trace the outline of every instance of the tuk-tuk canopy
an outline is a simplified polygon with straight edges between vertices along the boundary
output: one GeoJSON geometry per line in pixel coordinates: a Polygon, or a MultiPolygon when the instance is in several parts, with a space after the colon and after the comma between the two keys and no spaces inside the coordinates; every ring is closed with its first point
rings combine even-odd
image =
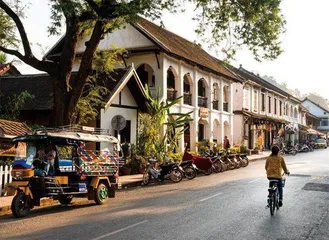
{"type": "Polygon", "coordinates": [[[36,133],[14,138],[13,141],[16,142],[27,142],[34,141],[47,140],[53,142],[59,142],[67,140],[73,140],[87,142],[101,142],[118,143],[118,139],[110,135],[104,134],[96,134],[80,132],[58,131],[60,132],[47,132],[37,131],[36,133]]]}

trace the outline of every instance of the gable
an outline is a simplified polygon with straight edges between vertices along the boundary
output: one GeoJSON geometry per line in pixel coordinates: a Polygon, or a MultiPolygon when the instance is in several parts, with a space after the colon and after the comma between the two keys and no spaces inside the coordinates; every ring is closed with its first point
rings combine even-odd
{"type": "Polygon", "coordinates": [[[138,105],[135,100],[131,92],[127,86],[127,84],[122,90],[116,97],[113,102],[113,104],[126,106],[133,107],[138,107],[138,105]]]}
{"type": "MultiPolygon", "coordinates": [[[[153,43],[142,34],[133,27],[132,26],[128,24],[123,28],[119,29],[112,33],[106,35],[104,39],[102,40],[97,48],[101,50],[114,48],[112,47],[115,46],[119,48],[124,48],[128,49],[133,48],[144,48],[156,46],[153,43]]],[[[80,40],[77,48],[77,52],[79,53],[84,51],[86,47],[85,46],[85,42],[89,40],[90,36],[84,35],[82,39],[80,40]]]]}
{"type": "Polygon", "coordinates": [[[310,113],[318,117],[329,117],[329,112],[326,111],[322,108],[318,106],[312,102],[308,100],[306,100],[301,104],[305,107],[310,111],[310,113]],[[326,114],[323,113],[327,112],[326,113],[326,114]]]}

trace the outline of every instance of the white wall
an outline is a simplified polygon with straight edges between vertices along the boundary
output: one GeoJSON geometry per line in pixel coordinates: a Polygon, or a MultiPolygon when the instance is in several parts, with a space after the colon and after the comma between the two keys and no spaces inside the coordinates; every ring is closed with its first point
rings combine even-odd
{"type": "Polygon", "coordinates": [[[318,117],[327,117],[329,116],[329,112],[328,111],[325,115],[324,112],[327,112],[321,108],[320,108],[311,102],[307,100],[303,102],[302,105],[307,108],[310,112],[312,114],[318,117]]]}
{"type": "MultiPolygon", "coordinates": [[[[115,132],[112,128],[111,123],[112,118],[116,115],[122,115],[126,120],[130,120],[131,122],[131,130],[130,134],[131,138],[131,143],[136,143],[137,115],[137,109],[131,109],[118,107],[114,107],[112,104],[107,110],[103,109],[100,112],[100,116],[101,124],[100,128],[105,129],[109,129],[112,136],[113,134],[113,137],[115,132]]],[[[133,107],[137,107],[137,105],[128,87],[125,87],[121,92],[121,105],[133,107]]],[[[108,147],[110,148],[111,144],[101,143],[101,149],[108,147]]],[[[113,103],[114,104],[119,104],[119,94],[118,94],[113,103]]]]}

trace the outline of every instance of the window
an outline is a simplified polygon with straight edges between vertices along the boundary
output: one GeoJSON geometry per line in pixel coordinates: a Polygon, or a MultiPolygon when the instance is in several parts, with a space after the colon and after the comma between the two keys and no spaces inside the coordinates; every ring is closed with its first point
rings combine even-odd
{"type": "Polygon", "coordinates": [[[244,103],[243,107],[249,110],[250,108],[249,98],[250,99],[249,93],[249,89],[247,86],[243,91],[244,95],[243,97],[244,103]]]}
{"type": "Polygon", "coordinates": [[[258,94],[257,90],[254,90],[253,99],[253,109],[256,113],[258,109],[258,94]]]}
{"type": "Polygon", "coordinates": [[[268,113],[271,113],[271,98],[269,95],[268,100],[268,113]]]}
{"type": "Polygon", "coordinates": [[[280,99],[279,104],[279,115],[282,116],[282,102],[280,99]]]}
{"type": "Polygon", "coordinates": [[[274,113],[276,116],[277,112],[277,99],[274,99],[274,113]]]}
{"type": "Polygon", "coordinates": [[[321,122],[321,126],[329,126],[329,120],[327,119],[322,119],[321,122]]]}
{"type": "Polygon", "coordinates": [[[263,92],[261,95],[261,100],[262,98],[261,102],[262,100],[261,105],[261,111],[265,112],[265,95],[263,92]]]}

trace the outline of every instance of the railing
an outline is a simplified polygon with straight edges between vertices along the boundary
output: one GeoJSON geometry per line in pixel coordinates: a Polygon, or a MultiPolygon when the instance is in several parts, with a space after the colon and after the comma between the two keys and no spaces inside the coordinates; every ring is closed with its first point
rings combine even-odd
{"type": "Polygon", "coordinates": [[[11,166],[6,166],[6,165],[4,166],[0,166],[0,198],[3,195],[5,186],[6,184],[11,182],[12,180],[12,178],[10,172],[11,174],[11,168],[12,170],[11,166]]]}
{"type": "Polygon", "coordinates": [[[228,112],[229,108],[229,107],[228,103],[224,102],[223,105],[223,111],[224,111],[228,112]]]}
{"type": "Polygon", "coordinates": [[[213,109],[218,110],[219,110],[219,101],[218,100],[214,100],[213,103],[213,109]]]}
{"type": "Polygon", "coordinates": [[[167,89],[167,98],[168,100],[172,100],[176,99],[176,97],[177,91],[173,89],[167,89]]]}
{"type": "Polygon", "coordinates": [[[199,96],[198,99],[198,105],[199,107],[203,107],[207,108],[207,98],[199,96]]]}
{"type": "Polygon", "coordinates": [[[184,104],[191,105],[192,107],[192,94],[186,93],[184,93],[184,104]]]}

